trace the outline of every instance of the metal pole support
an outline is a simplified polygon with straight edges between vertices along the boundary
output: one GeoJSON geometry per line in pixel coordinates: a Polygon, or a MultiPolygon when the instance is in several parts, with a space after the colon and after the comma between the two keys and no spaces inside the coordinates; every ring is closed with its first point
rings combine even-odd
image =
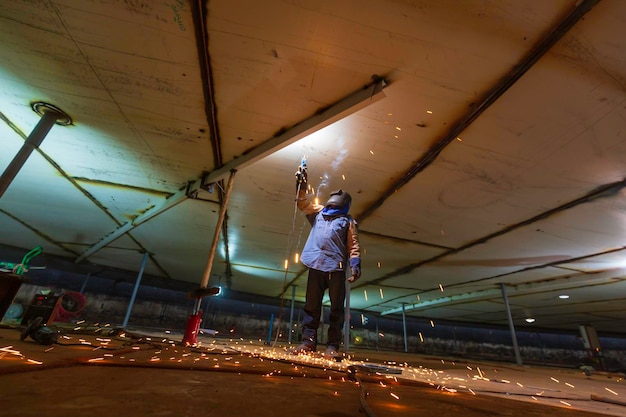
{"type": "Polygon", "coordinates": [[[229,179],[226,187],[224,196],[220,210],[218,219],[212,243],[200,287],[205,288],[207,287],[212,267],[215,254],[222,228],[229,200],[233,185],[236,170],[232,170],[230,173],[229,179]]]}
{"type": "Polygon", "coordinates": [[[522,361],[517,340],[516,333],[509,303],[505,284],[501,283],[502,296],[505,304],[506,310],[509,326],[511,333],[512,341],[517,364],[522,366],[522,361]]]}
{"type": "Polygon", "coordinates": [[[289,331],[288,338],[288,342],[290,345],[292,340],[293,326],[293,318],[294,314],[295,298],[296,287],[297,286],[293,285],[292,286],[291,307],[290,312],[289,331]]]}
{"type": "Polygon", "coordinates": [[[32,108],[43,117],[41,118],[16,155],[7,167],[0,178],[0,198],[1,198],[29,157],[33,150],[39,147],[52,127],[55,123],[65,125],[71,124],[71,119],[61,110],[51,105],[44,103],[35,103],[32,108]]]}
{"type": "Polygon", "coordinates": [[[346,278],[345,283],[345,299],[344,322],[344,350],[347,354],[349,350],[350,338],[350,296],[351,284],[346,278]]]}
{"type": "MultiPolygon", "coordinates": [[[[214,259],[216,250],[223,224],[230,195],[233,185],[236,170],[232,169],[230,173],[223,200],[220,209],[212,243],[199,289],[207,288],[214,259]]],[[[200,309],[203,296],[201,292],[197,297],[194,305],[192,314],[188,317],[185,333],[182,342],[184,346],[192,346],[197,345],[197,336],[200,326],[201,320],[200,313],[200,309]]]]}
{"type": "Polygon", "coordinates": [[[133,291],[126,313],[123,324],[122,323],[122,328],[126,328],[128,323],[133,306],[136,298],[143,274],[147,261],[148,257],[148,253],[145,251],[142,261],[141,265],[135,284],[133,291]]]}
{"type": "Polygon", "coordinates": [[[406,324],[406,318],[405,307],[406,303],[402,303],[402,315],[403,325],[404,345],[404,351],[408,353],[408,340],[406,324]]]}

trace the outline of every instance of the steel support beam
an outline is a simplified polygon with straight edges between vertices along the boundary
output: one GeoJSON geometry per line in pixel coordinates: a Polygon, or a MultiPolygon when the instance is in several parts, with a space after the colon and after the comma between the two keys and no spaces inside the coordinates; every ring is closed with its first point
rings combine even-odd
{"type": "MultiPolygon", "coordinates": [[[[583,273],[536,282],[509,285],[509,294],[516,295],[525,295],[540,292],[552,291],[583,286],[584,285],[600,285],[615,280],[621,280],[624,273],[624,269],[615,269],[591,274],[583,273]]],[[[382,312],[382,316],[391,314],[395,314],[411,310],[415,311],[437,306],[452,305],[491,299],[498,297],[501,293],[500,288],[489,288],[489,289],[441,297],[430,300],[426,300],[416,303],[403,305],[402,307],[393,308],[382,312]]]]}
{"type": "Polygon", "coordinates": [[[219,168],[196,180],[174,194],[159,204],[148,210],[131,221],[117,228],[102,238],[95,244],[88,248],[79,256],[75,259],[75,263],[82,261],[141,224],[162,213],[185,200],[202,186],[210,184],[224,178],[229,172],[243,168],[303,138],[376,102],[385,97],[383,90],[386,85],[384,80],[380,79],[348,96],[317,114],[297,124],[279,135],[272,137],[250,151],[230,161],[219,168]]]}

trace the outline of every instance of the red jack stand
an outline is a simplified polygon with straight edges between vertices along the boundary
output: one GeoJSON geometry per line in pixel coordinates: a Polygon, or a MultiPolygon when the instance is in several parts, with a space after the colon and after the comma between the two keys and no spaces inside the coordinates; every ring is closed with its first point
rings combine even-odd
{"type": "Polygon", "coordinates": [[[196,346],[198,343],[197,338],[201,322],[202,311],[200,309],[201,303],[203,297],[216,295],[220,293],[221,289],[218,287],[202,287],[193,290],[187,293],[187,297],[196,300],[193,310],[193,314],[190,315],[186,324],[184,336],[182,342],[186,346],[196,346]]]}
{"type": "Polygon", "coordinates": [[[201,321],[202,321],[201,317],[202,311],[197,314],[193,314],[189,316],[186,326],[184,336],[182,341],[183,345],[188,346],[196,346],[198,343],[197,338],[199,331],[201,321]]]}

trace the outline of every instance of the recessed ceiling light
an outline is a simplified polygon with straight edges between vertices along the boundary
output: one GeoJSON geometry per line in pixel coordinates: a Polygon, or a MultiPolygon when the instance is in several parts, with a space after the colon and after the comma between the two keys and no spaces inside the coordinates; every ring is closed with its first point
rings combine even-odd
{"type": "Polygon", "coordinates": [[[532,323],[535,322],[535,319],[533,318],[527,318],[524,320],[528,323],[532,323]]]}
{"type": "Polygon", "coordinates": [[[564,295],[561,295],[557,296],[561,299],[567,299],[571,297],[568,295],[562,294],[564,295]]]}

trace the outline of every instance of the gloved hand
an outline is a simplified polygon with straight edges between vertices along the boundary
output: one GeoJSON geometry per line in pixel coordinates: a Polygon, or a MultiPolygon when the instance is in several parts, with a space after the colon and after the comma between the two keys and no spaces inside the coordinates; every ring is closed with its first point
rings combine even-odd
{"type": "Polygon", "coordinates": [[[301,165],[298,169],[295,174],[296,178],[296,189],[297,191],[302,190],[306,190],[307,186],[307,176],[308,178],[306,166],[301,165]]]}
{"type": "Polygon", "coordinates": [[[352,276],[348,278],[348,282],[352,283],[360,278],[361,274],[360,258],[350,258],[350,267],[352,276]]]}

